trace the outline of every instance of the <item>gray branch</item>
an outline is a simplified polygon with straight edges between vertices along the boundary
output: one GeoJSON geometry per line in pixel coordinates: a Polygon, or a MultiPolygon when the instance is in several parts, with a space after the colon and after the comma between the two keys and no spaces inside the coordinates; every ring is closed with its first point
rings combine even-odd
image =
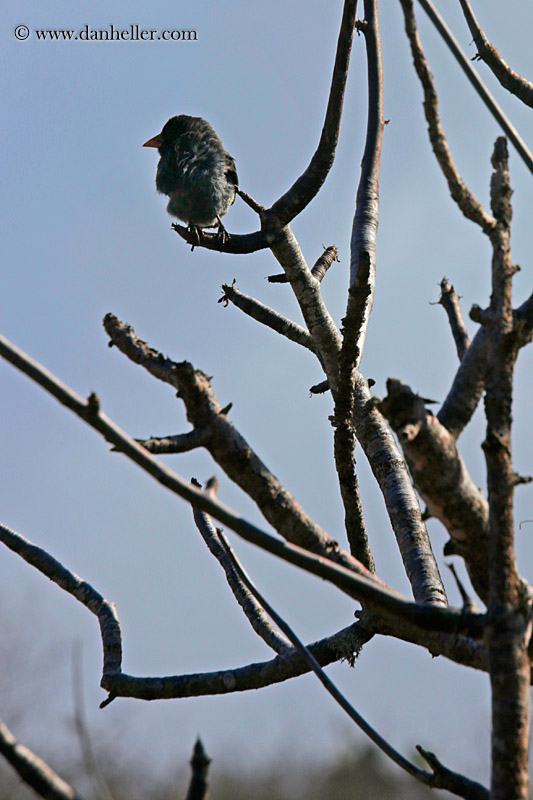
{"type": "MultiPolygon", "coordinates": [[[[193,508],[193,516],[196,525],[209,550],[223,568],[229,586],[255,632],[278,654],[282,654],[291,649],[291,642],[282,634],[273,627],[264,611],[247,588],[234,568],[221,540],[221,532],[215,528],[209,515],[193,508]]],[[[214,495],[217,482],[211,479],[206,486],[206,490],[214,495]]],[[[193,485],[199,486],[198,482],[192,480],[193,485]]]]}

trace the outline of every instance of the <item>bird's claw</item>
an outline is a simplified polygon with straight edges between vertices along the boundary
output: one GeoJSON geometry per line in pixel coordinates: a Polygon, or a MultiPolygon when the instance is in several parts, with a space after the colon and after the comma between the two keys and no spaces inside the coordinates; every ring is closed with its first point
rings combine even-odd
{"type": "Polygon", "coordinates": [[[189,234],[194,237],[194,241],[192,243],[191,248],[191,252],[195,251],[194,250],[195,246],[200,246],[202,241],[202,233],[201,229],[196,225],[190,223],[187,229],[189,234]]]}
{"type": "Polygon", "coordinates": [[[219,216],[217,215],[218,226],[217,237],[222,245],[224,245],[228,242],[230,238],[230,234],[226,230],[219,216]]]}

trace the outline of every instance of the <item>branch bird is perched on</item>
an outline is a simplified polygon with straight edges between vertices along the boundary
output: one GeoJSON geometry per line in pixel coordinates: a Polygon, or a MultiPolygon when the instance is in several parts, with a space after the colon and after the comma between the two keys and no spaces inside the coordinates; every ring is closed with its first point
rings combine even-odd
{"type": "Polygon", "coordinates": [[[156,176],[156,189],[170,198],[167,208],[168,213],[187,223],[190,229],[194,231],[199,244],[202,228],[218,226],[218,232],[223,244],[229,237],[220,219],[225,215],[234,201],[238,179],[234,160],[225,150],[221,141],[210,124],[202,118],[179,114],[169,119],[160,133],[147,141],[143,146],[157,148],[160,155],[156,176]]]}

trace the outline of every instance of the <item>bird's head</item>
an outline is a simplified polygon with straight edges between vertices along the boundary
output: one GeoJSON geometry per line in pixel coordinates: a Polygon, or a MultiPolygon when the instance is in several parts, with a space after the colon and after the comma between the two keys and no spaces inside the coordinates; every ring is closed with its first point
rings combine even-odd
{"type": "Polygon", "coordinates": [[[188,130],[189,125],[192,118],[186,115],[178,115],[170,118],[165,124],[159,134],[149,139],[142,145],[145,147],[155,147],[162,153],[170,149],[178,137],[188,130]]]}

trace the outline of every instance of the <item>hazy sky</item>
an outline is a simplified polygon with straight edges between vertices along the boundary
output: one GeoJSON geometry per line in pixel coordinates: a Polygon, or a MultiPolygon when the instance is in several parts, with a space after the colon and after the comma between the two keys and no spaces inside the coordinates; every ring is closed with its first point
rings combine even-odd
{"type": "MultiPolygon", "coordinates": [[[[319,140],[343,4],[296,1],[255,4],[242,1],[74,3],[21,1],[2,10],[1,84],[6,117],[1,133],[4,170],[2,332],[81,394],[98,391],[104,411],[135,437],[188,431],[182,406],[169,387],[155,381],[108,345],[100,321],[108,310],[132,324],[143,339],[177,360],[187,359],[210,374],[220,403],[233,402],[231,420],[317,523],[342,542],[342,509],[331,461],[330,397],[309,397],[308,388],[322,377],[312,356],[217,301],[222,283],[237,279],[238,288],[300,321],[289,287],[266,284],[264,276],[279,270],[269,251],[236,257],[190,248],[171,231],[164,198],[154,192],[157,152],[140,147],[173,114],[189,113],[209,119],[236,160],[241,187],[267,206],[302,172],[319,140]],[[107,28],[136,24],[147,29],[195,29],[198,41],[37,41],[35,28],[107,28]],[[31,30],[28,40],[18,42],[12,30],[23,23],[31,30]]],[[[2,361],[2,479],[0,486],[2,521],[41,545],[116,604],[124,635],[124,671],[137,675],[157,675],[229,668],[271,657],[235,604],[223,576],[194,527],[189,507],[141,472],[30,381],[2,361]]],[[[97,624],[87,611],[8,551],[0,549],[1,609],[19,640],[2,672],[7,711],[12,720],[30,691],[42,722],[26,718],[13,731],[30,745],[43,748],[71,712],[69,651],[74,638],[83,642],[86,699],[93,729],[131,744],[139,758],[153,763],[153,741],[168,763],[185,763],[199,731],[211,757],[253,763],[287,750],[316,757],[336,750],[350,726],[312,675],[252,694],[150,703],[121,699],[99,712],[101,653],[97,624]],[[55,651],[45,677],[36,678],[27,665],[41,662],[48,637],[55,651]]],[[[383,396],[387,376],[400,378],[425,396],[444,400],[458,363],[438,296],[438,282],[446,274],[463,297],[465,316],[472,303],[488,304],[490,247],[477,228],[459,215],[431,153],[398,1],[381,0],[386,126],[383,146],[377,292],[362,368],[383,396]]],[[[408,755],[417,743],[434,750],[447,765],[486,779],[489,728],[488,679],[407,645],[374,639],[353,670],[342,664],[328,669],[366,718],[408,755]]],[[[356,36],[336,162],[323,190],[292,226],[310,263],[326,245],[337,244],[340,258],[323,283],[324,298],[337,322],[343,314],[348,276],[350,230],[366,123],[366,82],[363,37],[356,36]]],[[[499,130],[418,8],[422,36],[441,95],[442,119],[460,172],[481,201],[487,204],[492,144],[499,130]]],[[[306,641],[313,641],[353,622],[354,605],[346,596],[231,537],[247,568],[264,593],[306,641]]],[[[513,67],[531,77],[532,5],[509,0],[504,16],[496,0],[475,4],[487,32],[513,67]]],[[[365,513],[379,576],[403,592],[410,592],[381,498],[359,451],[358,464],[365,513]]],[[[514,282],[517,305],[531,292],[533,178],[511,147],[511,177],[514,190],[513,256],[523,269],[514,282]]],[[[531,349],[519,358],[514,415],[515,466],[520,473],[531,473],[531,349]]],[[[227,481],[204,452],[165,458],[184,478],[219,476],[221,499],[258,524],[265,524],[251,502],[227,481]]],[[[475,65],[527,142],[533,147],[533,116],[495,83],[485,66],[475,65]]],[[[484,484],[481,411],[459,445],[476,482],[484,484]]],[[[229,232],[256,230],[254,215],[239,199],[224,220],[229,232]]],[[[469,55],[475,52],[456,3],[437,3],[469,55]]],[[[460,601],[440,553],[448,535],[434,520],[428,526],[452,603],[460,601]]],[[[531,581],[531,526],[517,534],[521,569],[531,581]]],[[[517,490],[516,522],[533,517],[530,488],[517,490]]]]}

